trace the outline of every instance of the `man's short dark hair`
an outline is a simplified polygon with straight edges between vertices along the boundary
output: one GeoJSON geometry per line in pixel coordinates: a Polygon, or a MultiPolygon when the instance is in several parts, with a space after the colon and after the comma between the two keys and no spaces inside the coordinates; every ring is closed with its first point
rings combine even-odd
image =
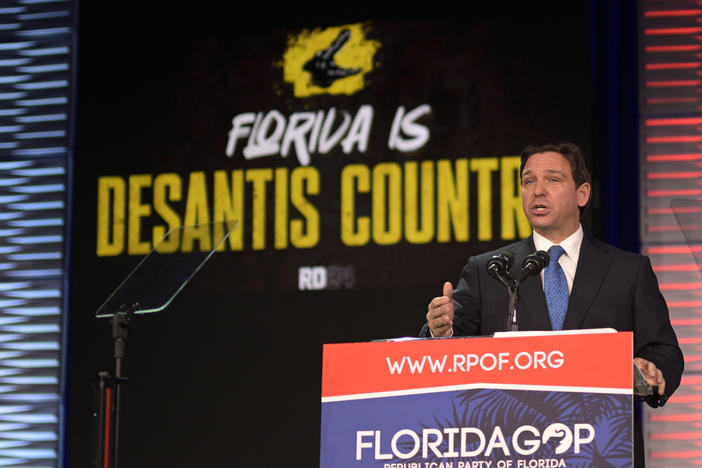
{"type": "MultiPolygon", "coordinates": [[[[575,144],[568,142],[560,142],[556,143],[531,144],[524,149],[521,154],[520,181],[527,161],[532,155],[547,152],[554,152],[560,154],[566,158],[570,164],[572,176],[574,180],[576,188],[587,182],[591,185],[591,176],[581,149],[575,144]]],[[[581,218],[590,202],[591,196],[586,205],[580,208],[581,218]]]]}

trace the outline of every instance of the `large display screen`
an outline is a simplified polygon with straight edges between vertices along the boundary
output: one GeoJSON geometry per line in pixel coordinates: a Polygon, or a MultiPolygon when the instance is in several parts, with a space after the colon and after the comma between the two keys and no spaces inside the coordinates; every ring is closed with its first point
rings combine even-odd
{"type": "MultiPolygon", "coordinates": [[[[95,318],[96,310],[147,252],[172,228],[229,219],[239,221],[227,240],[165,311],[137,319],[129,342],[122,446],[124,466],[313,466],[318,465],[322,344],[416,335],[423,324],[427,304],[446,280],[455,282],[467,257],[530,235],[531,229],[520,208],[519,153],[529,143],[548,140],[570,140],[591,149],[591,101],[587,12],[518,7],[515,11],[485,7],[465,16],[427,4],[428,15],[334,13],[307,17],[300,12],[243,18],[232,8],[211,13],[210,22],[180,14],[176,23],[148,11],[138,18],[110,17],[84,6],[80,69],[78,144],[76,155],[76,220],[72,324],[71,459],[88,459],[90,380],[99,370],[112,368],[109,322],[95,318]]],[[[222,234],[202,228],[161,245],[161,255],[185,256],[212,249],[222,234]]]]}

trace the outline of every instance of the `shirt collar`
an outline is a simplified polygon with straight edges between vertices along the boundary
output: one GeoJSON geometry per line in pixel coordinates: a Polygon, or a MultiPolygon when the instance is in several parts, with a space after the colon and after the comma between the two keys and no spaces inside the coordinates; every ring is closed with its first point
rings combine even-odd
{"type": "MultiPolygon", "coordinates": [[[[558,244],[565,250],[566,255],[572,259],[577,263],[579,256],[580,249],[584,235],[582,225],[579,224],[578,228],[575,232],[558,244]]],[[[536,250],[541,250],[548,251],[549,248],[555,244],[535,231],[533,231],[533,239],[536,250]]]]}

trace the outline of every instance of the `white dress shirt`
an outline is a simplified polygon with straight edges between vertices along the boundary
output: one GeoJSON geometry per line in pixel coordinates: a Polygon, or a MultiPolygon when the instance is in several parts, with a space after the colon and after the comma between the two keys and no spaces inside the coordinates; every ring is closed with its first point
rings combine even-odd
{"type": "MultiPolygon", "coordinates": [[[[567,281],[569,293],[571,292],[577,267],[581,245],[584,236],[582,227],[580,224],[577,230],[559,244],[563,248],[565,252],[559,259],[559,263],[563,270],[567,281]]],[[[548,252],[548,249],[555,244],[535,231],[533,233],[533,239],[536,250],[542,250],[548,252]]],[[[544,275],[543,269],[540,275],[543,287],[544,275]]]]}

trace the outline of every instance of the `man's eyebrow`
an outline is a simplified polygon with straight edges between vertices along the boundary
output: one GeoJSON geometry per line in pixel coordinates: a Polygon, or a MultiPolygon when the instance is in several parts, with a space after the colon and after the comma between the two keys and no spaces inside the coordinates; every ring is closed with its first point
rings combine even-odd
{"type": "Polygon", "coordinates": [[[553,174],[566,175],[566,172],[558,169],[546,169],[546,172],[553,174]]]}
{"type": "MultiPolygon", "coordinates": [[[[566,176],[566,172],[558,169],[546,169],[545,172],[551,174],[557,174],[562,176],[566,176]]],[[[522,177],[533,174],[534,171],[530,170],[525,170],[522,175],[522,177]]]]}

